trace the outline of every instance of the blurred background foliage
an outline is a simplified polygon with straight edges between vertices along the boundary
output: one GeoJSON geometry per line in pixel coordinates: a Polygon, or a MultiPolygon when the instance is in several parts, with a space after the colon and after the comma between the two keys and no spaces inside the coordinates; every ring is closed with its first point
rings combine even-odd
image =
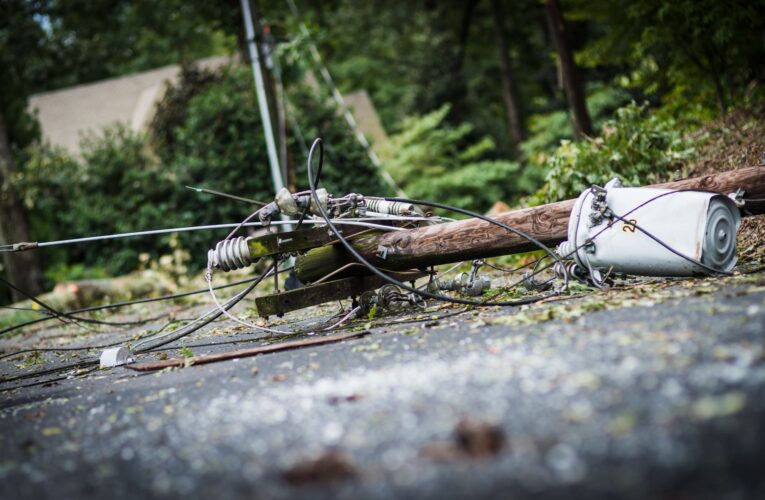
{"type": "MultiPolygon", "coordinates": [[[[298,28],[303,20],[342,93],[363,89],[369,93],[390,139],[381,152],[386,168],[409,195],[486,211],[496,200],[512,204],[538,204],[573,196],[589,185],[620,176],[628,185],[665,180],[681,174],[704,135],[692,131],[737,109],[761,107],[765,74],[765,1],[559,0],[567,28],[566,41],[576,62],[594,132],[577,140],[562,83],[564,78],[549,23],[550,0],[383,1],[326,0],[322,2],[297,1],[299,20],[283,0],[260,0],[258,6],[273,41],[288,101],[287,148],[294,188],[304,187],[306,144],[321,135],[328,146],[324,182],[332,192],[389,193],[338,112],[309,55],[308,39],[298,28]],[[503,84],[510,75],[522,141],[513,140],[503,84]],[[505,55],[512,75],[501,64],[505,55]]],[[[0,4],[0,104],[17,168],[10,182],[24,202],[35,241],[163,227],[230,222],[246,217],[249,207],[189,191],[185,185],[208,187],[265,201],[272,199],[272,188],[250,68],[237,60],[217,71],[198,70],[191,62],[213,54],[246,55],[239,1],[145,0],[7,0],[0,4]],[[81,156],[75,157],[42,142],[34,116],[26,107],[31,94],[181,62],[185,64],[181,80],[168,88],[148,132],[138,135],[118,126],[84,138],[81,156]]],[[[70,277],[113,275],[136,269],[147,253],[153,260],[171,251],[169,237],[124,240],[46,250],[43,259],[49,282],[70,277]]],[[[204,264],[204,252],[217,237],[209,233],[182,233],[172,243],[192,255],[191,271],[204,264]]]]}
{"type": "MultiPolygon", "coordinates": [[[[257,207],[194,192],[185,186],[204,187],[266,201],[273,199],[273,190],[250,69],[239,64],[213,71],[185,68],[179,82],[170,88],[146,134],[137,134],[122,126],[116,126],[83,138],[81,158],[74,158],[61,149],[45,146],[27,148],[16,181],[30,215],[36,238],[41,241],[76,235],[94,235],[134,231],[138,229],[188,226],[238,222],[257,207]]],[[[304,133],[323,136],[332,146],[325,161],[323,184],[333,192],[347,192],[362,186],[373,192],[384,192],[376,172],[369,163],[365,152],[336,113],[327,96],[302,86],[295,91],[294,104],[304,110],[297,118],[304,133]],[[346,176],[344,168],[352,169],[354,176],[346,176]]],[[[47,255],[54,262],[86,263],[97,275],[125,273],[136,268],[142,253],[155,260],[168,251],[171,235],[52,248],[47,255]]],[[[184,232],[177,235],[178,242],[194,256],[205,256],[211,240],[210,232],[184,232]]],[[[297,188],[305,188],[305,156],[297,138],[293,136],[289,149],[298,155],[297,188]]],[[[50,279],[62,277],[59,265],[48,275],[50,279]]],[[[198,259],[191,268],[198,269],[205,263],[198,259]]],[[[220,237],[228,231],[218,230],[220,237]]]]}

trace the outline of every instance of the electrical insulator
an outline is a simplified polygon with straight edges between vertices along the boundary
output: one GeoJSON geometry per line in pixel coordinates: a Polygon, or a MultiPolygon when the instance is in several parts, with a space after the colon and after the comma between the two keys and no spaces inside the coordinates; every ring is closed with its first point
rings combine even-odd
{"type": "Polygon", "coordinates": [[[237,237],[218,242],[215,248],[208,251],[208,263],[212,268],[219,269],[225,272],[246,267],[254,262],[250,256],[250,252],[248,242],[250,238],[242,237],[237,237]]]}
{"type": "Polygon", "coordinates": [[[373,213],[385,215],[410,216],[422,215],[420,211],[412,204],[408,203],[398,202],[375,198],[366,198],[366,206],[367,214],[373,213]]]}

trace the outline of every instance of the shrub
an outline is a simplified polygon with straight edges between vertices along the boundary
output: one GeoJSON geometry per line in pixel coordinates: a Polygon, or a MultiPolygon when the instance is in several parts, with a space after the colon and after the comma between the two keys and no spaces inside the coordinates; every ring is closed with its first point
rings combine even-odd
{"type": "MultiPolygon", "coordinates": [[[[125,127],[117,126],[83,139],[80,159],[76,160],[61,149],[44,146],[27,149],[18,186],[30,211],[31,226],[35,239],[41,241],[133,231],[149,228],[164,227],[174,219],[168,198],[174,188],[169,176],[149,152],[143,136],[135,134],[125,127]]],[[[137,239],[109,240],[85,244],[68,245],[46,249],[43,261],[53,280],[69,275],[73,278],[86,276],[75,264],[82,263],[99,270],[95,275],[124,273],[136,268],[140,251],[146,247],[156,256],[162,251],[164,239],[137,239]]]]}
{"type": "Polygon", "coordinates": [[[386,165],[393,176],[410,197],[432,200],[478,210],[485,210],[498,200],[509,201],[525,191],[532,189],[533,185],[517,163],[489,158],[495,147],[493,141],[487,136],[475,142],[468,140],[474,129],[469,123],[455,126],[444,123],[450,107],[446,105],[426,115],[407,118],[402,125],[402,131],[391,138],[388,150],[386,165]]]}
{"type": "MultiPolygon", "coordinates": [[[[266,201],[273,199],[273,187],[252,79],[247,67],[234,66],[215,72],[186,69],[178,83],[170,87],[164,100],[160,103],[149,134],[138,134],[118,125],[83,139],[80,158],[74,158],[63,150],[39,144],[26,149],[21,160],[17,184],[29,210],[33,237],[42,241],[171,227],[239,222],[255,207],[190,191],[185,186],[201,186],[266,201]]],[[[51,280],[130,273],[146,260],[162,263],[161,257],[190,254],[189,273],[206,265],[206,250],[228,232],[219,230],[119,239],[45,249],[43,261],[51,280]]],[[[302,132],[308,134],[303,143],[320,134],[327,143],[327,155],[322,182],[333,194],[354,191],[370,194],[385,194],[376,171],[327,96],[296,86],[289,90],[292,103],[298,112],[294,118],[302,132]]],[[[288,142],[289,155],[294,159],[297,189],[305,188],[305,153],[295,132],[288,142]]]]}
{"type": "MultiPolygon", "coordinates": [[[[573,134],[569,110],[561,109],[547,113],[533,115],[528,119],[529,137],[522,143],[521,148],[525,156],[532,165],[544,165],[551,154],[555,151],[562,140],[572,140],[573,134]]],[[[591,88],[587,100],[587,106],[593,121],[594,128],[598,131],[602,130],[603,125],[612,117],[615,110],[629,102],[630,98],[628,93],[621,88],[610,86],[606,86],[598,88],[591,88]]]]}
{"type": "Polygon", "coordinates": [[[648,112],[647,106],[633,103],[617,110],[616,117],[604,123],[602,136],[596,139],[577,142],[562,141],[561,145],[546,163],[547,172],[544,185],[529,201],[533,204],[546,203],[576,196],[584,189],[594,184],[602,185],[617,175],[625,185],[637,185],[668,180],[685,166],[685,162],[693,156],[694,148],[692,142],[684,137],[683,132],[672,118],[661,118],[648,112]]]}

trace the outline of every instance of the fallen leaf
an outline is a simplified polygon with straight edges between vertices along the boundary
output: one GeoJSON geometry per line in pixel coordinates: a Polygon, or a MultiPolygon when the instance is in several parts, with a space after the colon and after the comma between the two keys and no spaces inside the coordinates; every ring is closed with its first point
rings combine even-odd
{"type": "Polygon", "coordinates": [[[289,483],[295,485],[301,485],[328,482],[351,479],[358,476],[358,470],[350,458],[346,455],[338,451],[329,451],[315,458],[309,459],[305,459],[297,463],[283,473],[284,479],[289,483]]]}
{"type": "Polygon", "coordinates": [[[57,427],[47,427],[42,429],[42,434],[47,437],[57,435],[62,433],[63,432],[61,428],[57,427]]]}
{"type": "Polygon", "coordinates": [[[38,410],[40,411],[32,412],[28,413],[24,415],[24,418],[29,421],[33,421],[40,420],[45,417],[46,413],[42,410],[38,410]]]}

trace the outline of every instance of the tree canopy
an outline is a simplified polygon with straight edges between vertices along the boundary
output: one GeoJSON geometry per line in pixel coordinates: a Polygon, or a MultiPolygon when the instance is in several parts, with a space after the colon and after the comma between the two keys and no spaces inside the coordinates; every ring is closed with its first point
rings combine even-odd
{"type": "MultiPolygon", "coordinates": [[[[534,203],[568,196],[587,183],[600,182],[607,175],[622,175],[634,181],[668,178],[694,150],[686,135],[703,121],[762,102],[765,73],[765,0],[698,1],[622,0],[413,0],[328,0],[321,2],[272,0],[255,1],[262,24],[257,41],[267,43],[274,65],[270,79],[284,85],[285,153],[301,185],[306,140],[321,134],[328,146],[327,181],[340,190],[379,192],[385,188],[338,112],[311,53],[314,44],[341,92],[367,90],[390,137],[382,158],[391,175],[411,192],[485,210],[495,201],[534,203]]],[[[250,73],[235,64],[218,73],[199,72],[188,63],[222,53],[247,59],[240,1],[162,0],[6,0],[0,4],[0,114],[7,130],[8,158],[3,159],[3,212],[29,211],[31,233],[38,238],[106,231],[118,219],[125,229],[139,229],[171,221],[181,224],[235,217],[236,210],[204,210],[189,202],[179,183],[203,182],[210,174],[226,188],[247,196],[270,196],[262,179],[253,179],[253,164],[266,177],[265,156],[250,73]],[[33,94],[178,63],[187,65],[181,82],[167,91],[147,135],[111,129],[89,138],[81,159],[41,143],[39,127],[27,99],[33,94]],[[131,216],[94,210],[108,198],[124,197],[131,216]]],[[[139,246],[122,248],[119,258],[104,263],[88,252],[58,256],[51,260],[108,264],[118,273],[136,265],[139,246]]],[[[195,248],[203,242],[183,237],[181,243],[195,248]]]]}

